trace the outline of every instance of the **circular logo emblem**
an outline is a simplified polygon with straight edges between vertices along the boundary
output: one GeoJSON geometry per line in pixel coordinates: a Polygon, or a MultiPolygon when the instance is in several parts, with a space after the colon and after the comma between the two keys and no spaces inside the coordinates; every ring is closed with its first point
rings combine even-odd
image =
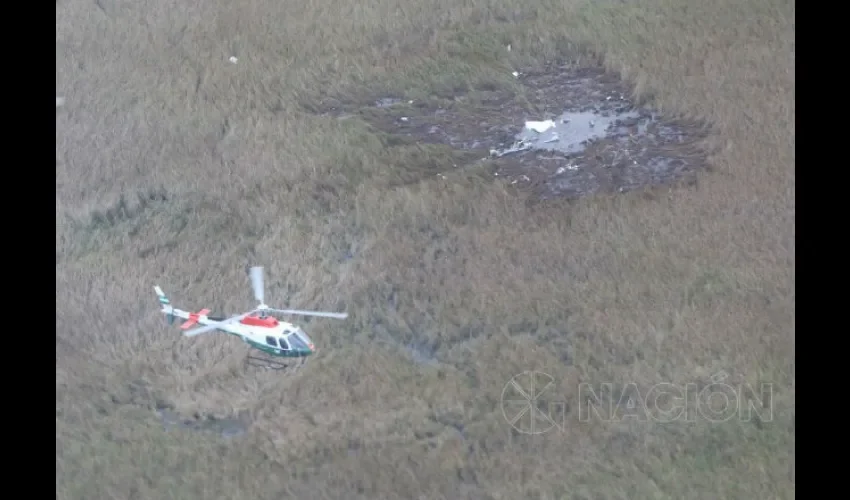
{"type": "Polygon", "coordinates": [[[501,406],[504,418],[518,432],[526,434],[543,434],[556,425],[550,414],[550,403],[543,399],[552,389],[554,385],[553,377],[543,372],[529,371],[514,376],[504,387],[501,397],[501,406]]]}

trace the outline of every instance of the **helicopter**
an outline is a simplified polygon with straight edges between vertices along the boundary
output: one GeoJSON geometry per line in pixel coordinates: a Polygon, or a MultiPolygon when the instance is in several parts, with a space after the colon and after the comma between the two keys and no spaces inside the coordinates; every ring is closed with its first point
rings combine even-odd
{"type": "Polygon", "coordinates": [[[204,308],[196,312],[191,312],[175,308],[159,286],[153,286],[161,305],[161,312],[165,314],[169,324],[173,324],[176,317],[185,320],[180,326],[187,338],[213,332],[223,332],[239,337],[252,348],[260,352],[259,356],[249,356],[248,360],[256,363],[265,364],[267,368],[282,368],[287,367],[281,358],[300,358],[301,362],[318,350],[309,336],[297,325],[279,320],[269,313],[325,317],[339,319],[347,319],[348,313],[342,313],[270,308],[264,301],[264,280],[262,267],[251,267],[249,273],[253,292],[258,304],[253,310],[229,318],[209,316],[210,309],[204,308]],[[191,329],[195,324],[200,327],[191,329]]]}

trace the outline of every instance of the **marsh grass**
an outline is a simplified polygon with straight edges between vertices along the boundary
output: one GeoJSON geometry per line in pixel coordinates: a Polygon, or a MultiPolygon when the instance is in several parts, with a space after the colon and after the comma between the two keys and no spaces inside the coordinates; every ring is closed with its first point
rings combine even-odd
{"type": "Polygon", "coordinates": [[[249,2],[92,2],[65,0],[57,4],[57,92],[67,99],[57,118],[57,498],[252,498],[792,498],[794,493],[794,5],[780,0],[696,3],[673,0],[575,2],[482,0],[249,2]],[[581,65],[602,64],[635,84],[634,97],[672,116],[705,120],[714,127],[712,169],[693,186],[579,200],[527,204],[530,194],[504,185],[483,169],[436,175],[458,153],[441,147],[412,144],[387,151],[385,137],[358,121],[317,114],[328,101],[381,94],[450,100],[452,92],[511,87],[510,70],[535,67],[555,58],[581,65]],[[772,382],[774,420],[760,425],[733,419],[725,423],[579,422],[571,412],[564,430],[533,437],[512,432],[498,407],[501,390],[514,374],[530,370],[549,372],[558,382],[556,396],[570,402],[578,383],[699,383],[722,371],[746,383],[772,382]],[[348,321],[313,320],[308,327],[321,352],[298,372],[286,375],[245,370],[243,344],[224,335],[185,340],[159,316],[152,286],[159,283],[179,307],[235,313],[252,305],[245,267],[265,265],[269,303],[350,312],[348,321]],[[164,429],[151,410],[165,402],[184,414],[249,415],[251,432],[235,441],[164,429]]]}

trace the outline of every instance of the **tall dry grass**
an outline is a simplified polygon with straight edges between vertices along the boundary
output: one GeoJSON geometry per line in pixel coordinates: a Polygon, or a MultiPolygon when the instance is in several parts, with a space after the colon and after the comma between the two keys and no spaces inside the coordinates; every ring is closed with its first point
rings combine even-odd
{"type": "Polygon", "coordinates": [[[57,4],[57,93],[67,99],[57,114],[57,498],[647,498],[794,497],[794,62],[794,4],[778,0],[687,2],[681,0],[508,2],[501,0],[360,1],[134,2],[64,0],[57,4]],[[410,166],[360,123],[307,113],[323,97],[369,88],[420,93],[484,82],[507,86],[511,70],[561,56],[588,64],[597,57],[636,84],[636,96],[669,114],[706,118],[716,130],[713,172],[701,176],[697,188],[529,206],[521,194],[473,173],[391,187],[393,177],[410,166]],[[296,375],[243,371],[244,348],[230,337],[184,340],[159,317],[151,285],[160,284],[179,306],[237,313],[253,304],[244,269],[249,263],[266,266],[268,302],[352,313],[347,322],[312,321],[308,329],[322,350],[296,375]],[[772,422],[579,422],[575,409],[578,384],[633,381],[644,389],[658,382],[702,383],[722,371],[734,382],[774,384],[772,422]],[[533,437],[511,433],[498,405],[502,388],[514,373],[541,370],[557,379],[557,397],[574,405],[563,430],[533,437]],[[165,401],[185,414],[250,415],[251,433],[229,443],[200,433],[166,432],[149,410],[165,401]]]}

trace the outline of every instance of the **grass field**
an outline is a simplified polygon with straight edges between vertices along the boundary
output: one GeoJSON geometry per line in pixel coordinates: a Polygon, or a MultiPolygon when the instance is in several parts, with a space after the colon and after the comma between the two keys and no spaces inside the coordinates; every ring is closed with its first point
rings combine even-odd
{"type": "Polygon", "coordinates": [[[57,95],[66,98],[56,115],[57,194],[56,499],[395,499],[794,498],[795,382],[795,7],[791,1],[581,0],[268,1],[58,0],[57,5],[57,95]],[[533,203],[534,192],[471,170],[442,179],[430,168],[450,160],[440,148],[388,148],[385,135],[362,121],[319,113],[322,102],[365,95],[403,95],[415,98],[515,85],[512,73],[558,60],[578,66],[602,65],[634,86],[634,98],[672,117],[702,120],[711,126],[709,168],[692,185],[533,203]],[[160,284],[178,307],[236,314],[254,305],[245,269],[247,265],[266,266],[266,301],[273,305],[350,312],[348,321],[311,320],[306,328],[320,349],[298,372],[277,373],[246,369],[244,345],[224,335],[185,339],[160,316],[152,286],[160,284]],[[771,384],[770,417],[753,420],[582,418],[582,386],[636,387],[644,393],[658,382],[705,387],[720,372],[732,386],[771,384]],[[499,405],[503,389],[514,374],[541,371],[556,380],[548,399],[565,402],[563,425],[534,436],[512,430],[499,405]],[[182,415],[238,419],[248,426],[243,435],[226,439],[213,432],[170,429],[154,413],[160,407],[182,415]]]}

